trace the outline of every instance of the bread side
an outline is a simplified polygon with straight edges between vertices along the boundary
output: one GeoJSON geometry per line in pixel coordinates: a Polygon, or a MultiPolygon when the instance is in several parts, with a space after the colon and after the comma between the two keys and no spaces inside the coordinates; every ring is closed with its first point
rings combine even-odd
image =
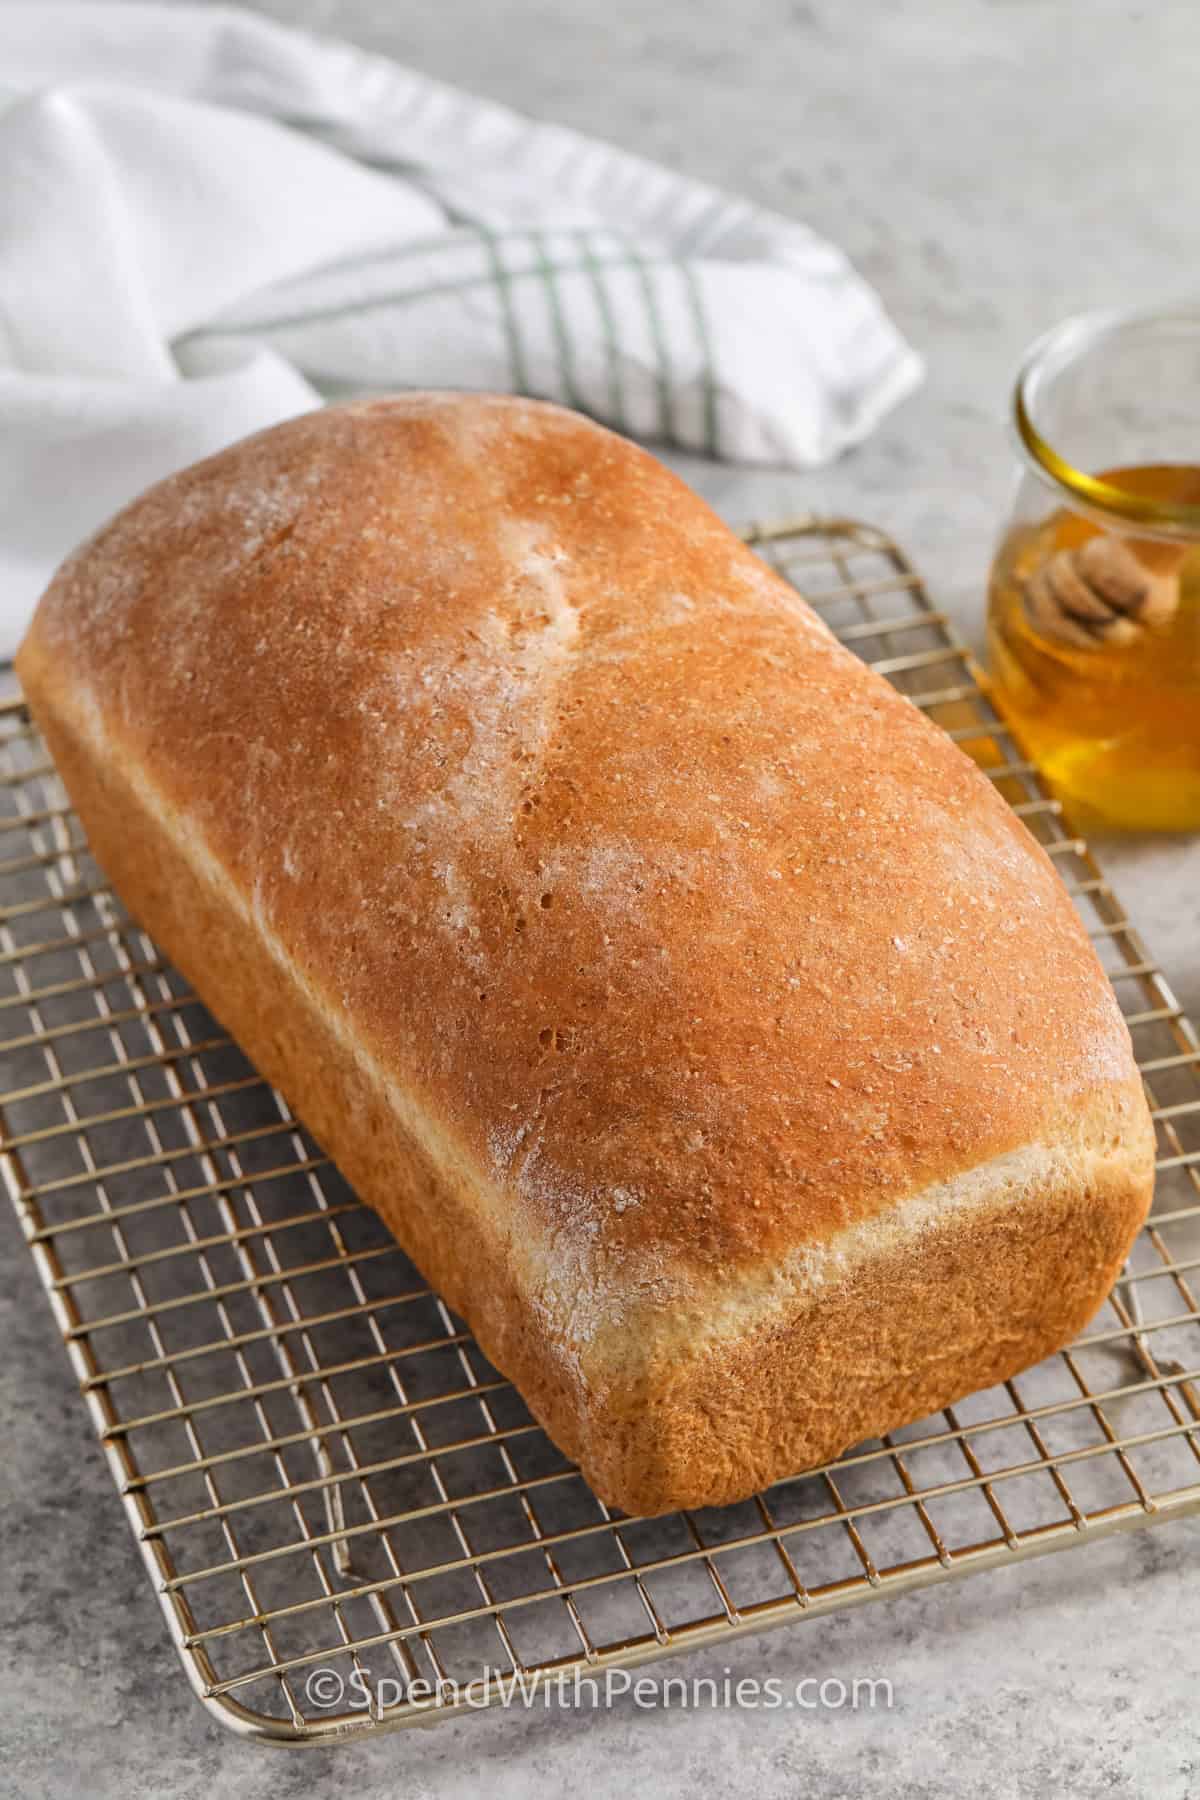
{"type": "Polygon", "coordinates": [[[100,860],[128,904],[298,1112],[605,1498],[636,1511],[727,1499],[1011,1372],[1067,1338],[1103,1298],[1150,1196],[1150,1132],[1124,1024],[1051,866],[973,767],[911,708],[842,652],[809,611],[668,474],[631,446],[556,409],[503,401],[413,397],[292,422],[165,483],[123,515],[56,578],[20,656],[20,673],[100,860]]]}

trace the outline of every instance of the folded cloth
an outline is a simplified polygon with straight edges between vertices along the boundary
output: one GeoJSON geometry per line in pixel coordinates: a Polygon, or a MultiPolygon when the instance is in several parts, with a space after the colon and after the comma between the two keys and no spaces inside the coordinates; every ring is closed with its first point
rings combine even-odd
{"type": "Polygon", "coordinates": [[[920,364],[840,252],[805,229],[567,130],[539,125],[386,61],[228,7],[41,3],[0,5],[0,654],[10,654],[41,586],[66,550],[147,483],[250,431],[348,393],[412,385],[517,390],[574,404],[629,433],[737,461],[816,465],[858,441],[919,378],[920,364]]]}

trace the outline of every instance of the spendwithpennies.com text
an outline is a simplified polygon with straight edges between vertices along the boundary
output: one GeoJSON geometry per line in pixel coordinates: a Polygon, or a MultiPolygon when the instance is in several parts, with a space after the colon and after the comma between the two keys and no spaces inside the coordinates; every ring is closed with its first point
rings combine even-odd
{"type": "Polygon", "coordinates": [[[592,1674],[577,1669],[550,1676],[519,1672],[485,1670],[467,1684],[452,1680],[403,1682],[388,1676],[373,1679],[360,1669],[345,1676],[333,1668],[316,1668],[307,1677],[304,1690],[310,1705],[322,1710],[344,1709],[378,1714],[400,1705],[545,1708],[607,1709],[625,1700],[640,1709],[740,1709],[829,1711],[891,1710],[894,1704],[893,1686],[889,1679],[872,1677],[805,1676],[795,1681],[774,1677],[735,1676],[728,1666],[720,1677],[640,1674],[626,1669],[609,1669],[592,1674]]]}

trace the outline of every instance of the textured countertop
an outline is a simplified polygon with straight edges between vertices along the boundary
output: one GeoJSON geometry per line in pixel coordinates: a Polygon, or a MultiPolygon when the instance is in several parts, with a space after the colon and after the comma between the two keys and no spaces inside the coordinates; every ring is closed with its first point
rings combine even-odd
{"type": "MultiPolygon", "coordinates": [[[[367,0],[278,0],[260,10],[345,36],[537,114],[613,139],[802,218],[849,250],[929,363],[928,382],[863,449],[834,468],[811,476],[680,466],[732,520],[820,509],[861,515],[897,534],[928,574],[936,598],[977,642],[983,575],[1012,472],[1003,424],[1010,373],[1025,342],[1060,315],[1090,305],[1162,301],[1200,267],[1192,143],[1200,63],[1200,16],[1192,6],[1154,7],[1123,0],[737,0],[451,0],[437,8],[367,0]]],[[[235,1740],[210,1723],[187,1690],[12,1220],[0,1213],[0,1502],[3,1542],[0,1794],[170,1796],[496,1796],[667,1794],[865,1796],[1155,1795],[1160,1800],[1200,1793],[1200,1638],[1195,1617],[1200,1521],[1129,1533],[1078,1551],[831,1617],[668,1666],[686,1675],[884,1677],[894,1685],[891,1711],[639,1710],[628,1697],[610,1710],[470,1717],[344,1751],[272,1756],[235,1740]]],[[[1101,845],[1105,865],[1187,1006],[1200,1013],[1200,844],[1101,845]]]]}

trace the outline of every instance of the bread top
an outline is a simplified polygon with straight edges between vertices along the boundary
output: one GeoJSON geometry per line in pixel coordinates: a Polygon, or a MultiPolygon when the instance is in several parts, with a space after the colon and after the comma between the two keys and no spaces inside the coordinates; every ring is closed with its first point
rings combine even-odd
{"type": "Polygon", "coordinates": [[[385,1078],[399,1106],[470,1175],[505,1240],[526,1244],[554,1290],[618,1304],[766,1267],[1029,1146],[1069,1147],[1085,1116],[1120,1136],[1141,1104],[1126,1026],[1054,867],[977,768],[913,706],[841,647],[811,609],[667,469],[622,438],[555,406],[502,397],[413,394],[313,413],[253,437],[164,482],[135,502],[69,560],[46,593],[22,655],[209,851],[231,888],[385,1078]]]}

